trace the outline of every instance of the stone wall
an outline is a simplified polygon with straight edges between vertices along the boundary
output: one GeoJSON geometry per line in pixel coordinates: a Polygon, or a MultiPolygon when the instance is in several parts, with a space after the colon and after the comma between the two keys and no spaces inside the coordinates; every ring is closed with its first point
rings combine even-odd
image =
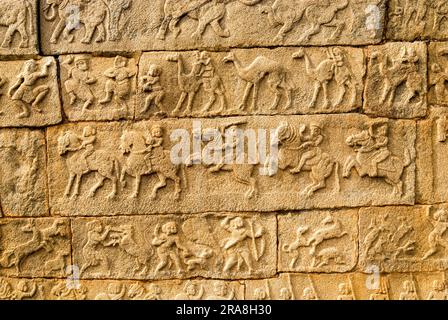
{"type": "Polygon", "coordinates": [[[448,5],[446,1],[394,0],[190,0],[1,0],[0,13],[0,299],[448,299],[448,235],[448,169],[448,41],[448,5]]]}

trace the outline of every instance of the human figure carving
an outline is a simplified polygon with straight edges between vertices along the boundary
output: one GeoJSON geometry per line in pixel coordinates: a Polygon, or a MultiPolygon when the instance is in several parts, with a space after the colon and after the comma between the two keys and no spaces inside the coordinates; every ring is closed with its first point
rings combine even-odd
{"type": "Polygon", "coordinates": [[[432,285],[432,289],[428,295],[427,300],[448,300],[448,293],[446,289],[446,285],[445,285],[444,281],[438,280],[434,280],[432,285]]]}
{"type": "Polygon", "coordinates": [[[178,233],[177,224],[173,221],[165,222],[161,227],[158,223],[154,231],[154,236],[152,241],[152,245],[156,247],[156,252],[159,259],[159,262],[155,270],[156,273],[161,271],[167,267],[170,269],[173,263],[179,274],[183,271],[183,266],[181,260],[181,253],[187,253],[189,250],[181,244],[178,233]]]}
{"type": "Polygon", "coordinates": [[[20,103],[23,112],[18,115],[19,118],[29,117],[30,114],[29,105],[34,108],[37,112],[41,113],[42,111],[39,105],[50,92],[50,87],[47,85],[37,85],[38,79],[49,77],[49,68],[52,64],[52,59],[48,59],[42,63],[42,69],[37,71],[37,62],[34,60],[29,60],[25,62],[21,71],[17,76],[17,80],[9,89],[8,94],[11,99],[20,103]]]}
{"type": "Polygon", "coordinates": [[[0,12],[2,12],[0,19],[0,26],[4,26],[7,27],[1,46],[3,48],[10,48],[13,42],[15,33],[19,33],[20,38],[19,48],[28,48],[30,44],[29,37],[35,34],[33,6],[29,0],[2,0],[0,4],[0,12]]]}
{"type": "Polygon", "coordinates": [[[136,72],[127,66],[128,64],[128,59],[121,56],[117,56],[114,61],[114,66],[104,72],[104,76],[108,79],[105,86],[105,97],[98,102],[104,104],[110,103],[114,97],[118,105],[128,113],[128,107],[126,101],[131,94],[132,90],[132,83],[131,79],[136,75],[136,72]]]}
{"type": "Polygon", "coordinates": [[[238,107],[240,110],[244,110],[247,105],[250,92],[252,89],[252,102],[250,108],[253,111],[257,111],[258,96],[259,88],[263,79],[267,79],[268,86],[274,96],[274,100],[270,108],[276,111],[283,91],[286,97],[286,102],[285,109],[289,109],[292,105],[292,86],[288,78],[289,77],[288,72],[282,64],[269,58],[263,56],[259,56],[250,64],[244,67],[235,54],[232,52],[223,59],[223,62],[230,62],[234,64],[239,78],[246,82],[246,86],[242,100],[238,107]]]}
{"type": "Polygon", "coordinates": [[[183,292],[180,293],[176,295],[175,300],[199,300],[203,297],[204,291],[203,285],[199,286],[191,281],[187,281],[184,288],[183,292]]]}
{"type": "Polygon", "coordinates": [[[346,283],[343,282],[338,285],[338,289],[339,293],[337,297],[337,300],[356,300],[353,294],[352,290],[347,283],[346,283]]]}
{"type": "Polygon", "coordinates": [[[107,287],[106,292],[102,293],[99,293],[95,298],[95,300],[119,300],[123,299],[126,293],[126,288],[123,284],[115,282],[111,282],[107,287]]]}
{"type": "Polygon", "coordinates": [[[289,244],[284,244],[281,249],[285,252],[291,253],[292,252],[296,254],[294,256],[290,263],[290,268],[294,269],[296,264],[298,261],[299,257],[299,253],[298,249],[302,247],[307,247],[308,245],[308,241],[304,235],[309,229],[309,227],[307,226],[299,226],[296,231],[296,238],[293,242],[289,244]]]}
{"type": "Polygon", "coordinates": [[[254,228],[253,222],[246,222],[240,217],[225,217],[221,223],[221,227],[229,233],[230,235],[222,241],[221,246],[225,253],[225,259],[223,271],[227,273],[231,272],[236,267],[237,271],[241,271],[242,265],[243,262],[248,269],[249,274],[251,274],[253,270],[253,266],[252,261],[254,260],[258,262],[264,252],[264,247],[260,252],[257,245],[257,239],[262,237],[264,234],[264,229],[261,227],[254,228]]]}
{"type": "MultiPolygon", "coordinates": [[[[292,126],[287,122],[282,122],[276,129],[275,134],[279,145],[278,158],[278,168],[281,170],[288,170],[297,169],[300,159],[302,155],[301,150],[302,150],[301,146],[304,141],[304,132],[308,129],[304,124],[299,127],[292,126]]],[[[325,187],[327,178],[335,171],[336,186],[336,190],[339,191],[338,163],[333,160],[327,153],[321,151],[319,146],[317,146],[318,150],[315,157],[307,160],[300,170],[310,172],[310,177],[312,181],[303,191],[303,194],[308,197],[312,196],[316,191],[325,187]]],[[[275,173],[272,169],[272,159],[268,158],[264,164],[271,176],[275,173]]]]}
{"type": "Polygon", "coordinates": [[[130,196],[136,198],[139,194],[142,175],[157,174],[159,181],[153,188],[150,198],[154,200],[157,196],[158,190],[167,186],[167,178],[175,183],[174,190],[175,199],[179,199],[182,188],[186,186],[186,180],[183,166],[173,164],[170,160],[169,150],[164,150],[162,145],[163,141],[163,129],[159,126],[154,126],[151,130],[151,134],[144,135],[139,132],[125,130],[120,139],[120,145],[119,149],[126,155],[125,163],[121,169],[120,180],[123,186],[126,186],[126,174],[135,178],[134,189],[130,196]],[[183,180],[178,176],[179,170],[183,175],[183,180]]]}
{"type": "Polygon", "coordinates": [[[80,191],[81,177],[90,172],[96,172],[97,183],[90,189],[88,196],[93,197],[96,193],[98,189],[104,185],[104,180],[109,179],[112,183],[112,190],[106,198],[112,199],[117,194],[118,168],[118,161],[115,156],[108,151],[104,150],[95,150],[93,144],[96,139],[96,130],[92,127],[88,126],[84,128],[82,137],[71,131],[64,132],[58,139],[58,151],[61,156],[66,156],[66,162],[69,173],[68,182],[64,194],[67,198],[71,193],[74,198],[79,195],[80,191]]]}
{"type": "Polygon", "coordinates": [[[448,81],[448,70],[445,68],[444,70],[439,63],[433,63],[431,66],[431,71],[430,75],[429,84],[432,87],[434,87],[434,91],[437,102],[442,103],[448,102],[448,87],[447,89],[448,81]]]}
{"type": "Polygon", "coordinates": [[[418,297],[416,285],[414,281],[406,280],[403,283],[403,290],[400,294],[399,300],[419,300],[419,297],[418,297]]]}
{"type": "Polygon", "coordinates": [[[448,229],[448,213],[446,209],[442,209],[438,210],[431,216],[430,207],[427,210],[427,216],[428,220],[433,227],[433,229],[428,236],[428,244],[429,248],[427,252],[423,256],[422,260],[425,260],[432,256],[438,252],[440,247],[447,249],[448,247],[448,240],[445,239],[444,236],[448,229]]]}
{"type": "Polygon", "coordinates": [[[147,94],[146,95],[144,106],[140,113],[145,114],[150,108],[153,103],[159,111],[156,113],[163,114],[164,112],[164,108],[162,102],[165,96],[165,90],[162,86],[160,82],[160,77],[162,73],[162,69],[158,65],[152,64],[149,67],[147,74],[141,77],[140,84],[143,93],[147,94]]]}
{"type": "Polygon", "coordinates": [[[82,113],[85,113],[92,104],[95,98],[92,92],[91,86],[97,82],[97,79],[90,74],[89,59],[84,56],[76,56],[75,58],[71,57],[62,64],[69,66],[68,75],[68,79],[64,83],[65,87],[70,99],[70,104],[74,105],[78,99],[83,103],[82,109],[82,113]],[[74,61],[74,65],[70,66],[73,63],[74,61]]]}
{"type": "Polygon", "coordinates": [[[351,175],[351,170],[355,168],[360,177],[368,176],[373,178],[380,177],[387,183],[393,187],[393,194],[401,197],[403,190],[403,183],[401,179],[404,169],[412,163],[413,157],[407,147],[405,149],[403,159],[394,155],[389,151],[388,128],[388,124],[384,122],[371,122],[367,130],[362,130],[361,132],[350,135],[346,140],[346,144],[352,148],[356,152],[356,156],[349,156],[345,163],[343,171],[343,177],[347,178],[351,175]]]}
{"type": "Polygon", "coordinates": [[[102,250],[105,247],[109,247],[115,245],[117,241],[107,239],[111,230],[110,226],[103,227],[102,223],[98,220],[94,220],[86,223],[87,231],[87,240],[82,249],[82,255],[84,259],[84,262],[80,270],[80,275],[84,273],[88,269],[94,267],[103,266],[109,273],[111,272],[109,259],[102,250]]]}
{"type": "Polygon", "coordinates": [[[220,281],[216,281],[213,285],[213,294],[208,297],[207,296],[207,300],[234,300],[235,298],[235,292],[233,288],[229,288],[228,284],[224,282],[220,281]]]}

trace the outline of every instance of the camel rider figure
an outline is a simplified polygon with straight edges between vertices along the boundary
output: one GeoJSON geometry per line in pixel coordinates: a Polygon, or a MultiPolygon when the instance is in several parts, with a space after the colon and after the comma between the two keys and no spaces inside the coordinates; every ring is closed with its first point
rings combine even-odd
{"type": "Polygon", "coordinates": [[[300,158],[299,164],[289,172],[293,173],[299,173],[307,162],[308,161],[318,156],[321,151],[319,146],[322,142],[324,137],[322,133],[323,128],[320,124],[314,123],[310,123],[310,133],[308,136],[304,136],[303,139],[305,142],[298,148],[306,150],[300,158]]]}
{"type": "Polygon", "coordinates": [[[148,167],[148,171],[152,171],[152,159],[159,158],[163,156],[163,150],[162,146],[163,142],[163,130],[161,126],[156,125],[151,128],[151,132],[145,136],[145,142],[147,146],[143,153],[147,153],[144,158],[146,163],[148,167]]]}
{"type": "Polygon", "coordinates": [[[84,128],[83,133],[81,137],[82,142],[79,148],[77,149],[82,150],[80,149],[85,149],[85,150],[82,155],[82,159],[87,163],[87,158],[91,155],[93,154],[94,150],[94,146],[93,146],[96,140],[96,130],[92,127],[88,126],[84,128]]]}
{"type": "Polygon", "coordinates": [[[370,126],[369,131],[369,135],[373,138],[374,142],[373,146],[372,146],[363,152],[367,152],[374,151],[373,155],[371,158],[369,177],[376,177],[378,174],[378,164],[382,162],[388,158],[391,154],[388,148],[388,144],[389,140],[388,141],[387,133],[388,129],[387,124],[383,124],[378,128],[376,134],[374,130],[374,126],[370,126]]]}

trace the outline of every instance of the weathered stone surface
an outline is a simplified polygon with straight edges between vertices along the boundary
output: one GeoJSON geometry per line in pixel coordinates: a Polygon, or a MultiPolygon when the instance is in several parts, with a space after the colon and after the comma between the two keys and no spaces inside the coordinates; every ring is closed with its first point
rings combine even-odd
{"type": "Polygon", "coordinates": [[[422,0],[409,0],[405,1],[399,0],[389,0],[388,14],[387,39],[412,41],[418,39],[425,39],[444,40],[448,38],[447,23],[448,11],[448,7],[445,1],[441,0],[428,1],[422,0]]]}
{"type": "Polygon", "coordinates": [[[38,0],[3,0],[0,5],[0,12],[2,12],[2,16],[0,18],[0,56],[16,56],[33,55],[38,53],[38,43],[37,6],[38,0]]]}
{"type": "Polygon", "coordinates": [[[93,57],[89,55],[71,55],[67,56],[61,56],[59,60],[61,67],[61,71],[62,95],[65,113],[70,121],[93,120],[106,120],[133,119],[134,113],[135,96],[137,84],[137,65],[138,57],[134,57],[128,58],[124,56],[108,57],[93,57]]]}
{"type": "Polygon", "coordinates": [[[244,287],[242,283],[234,281],[210,280],[190,280],[156,281],[148,282],[144,281],[106,280],[65,280],[31,279],[0,278],[0,300],[26,300],[30,299],[49,300],[167,300],[244,300],[244,287]]]}
{"type": "Polygon", "coordinates": [[[358,218],[358,209],[347,209],[349,210],[331,211],[311,211],[298,214],[278,215],[278,221],[279,229],[278,234],[279,240],[279,271],[285,271],[316,272],[346,272],[351,270],[356,266],[358,253],[358,230],[357,226],[358,218]]]}
{"type": "Polygon", "coordinates": [[[0,168],[0,195],[3,214],[7,216],[41,216],[48,215],[48,209],[47,202],[48,198],[47,191],[46,153],[45,138],[43,131],[25,129],[0,129],[0,161],[2,165],[0,168]]]}
{"type": "MultiPolygon", "coordinates": [[[[165,120],[154,122],[93,124],[72,124],[48,128],[50,205],[53,214],[73,215],[107,215],[218,211],[273,211],[281,209],[327,208],[343,206],[414,204],[414,159],[415,123],[410,121],[389,121],[385,119],[372,119],[358,115],[328,115],[324,116],[304,116],[210,119],[201,119],[202,128],[190,120],[165,120]],[[268,132],[274,137],[276,131],[280,138],[278,157],[278,171],[275,166],[275,150],[270,148],[266,160],[252,154],[251,164],[228,164],[224,166],[212,159],[198,162],[200,153],[207,155],[213,145],[190,137],[194,125],[196,139],[200,130],[204,135],[212,129],[222,130],[234,126],[246,129],[260,130],[257,135],[266,137],[265,144],[260,143],[260,148],[263,152],[269,144],[268,132]],[[369,146],[378,138],[383,144],[381,151],[384,161],[374,169],[369,146]],[[155,150],[146,152],[144,139],[150,134],[161,137],[162,145],[155,150]],[[316,147],[305,147],[306,156],[300,163],[297,148],[300,144],[299,137],[315,142],[316,147]],[[78,151],[81,141],[93,136],[97,138],[90,149],[78,151]],[[178,134],[182,135],[189,151],[179,156],[178,134]],[[175,167],[172,159],[195,165],[175,167]],[[151,157],[156,155],[149,168],[145,156],[151,157]],[[292,133],[295,139],[286,139],[292,133]],[[153,174],[159,172],[159,179],[153,174]]],[[[249,145],[254,146],[257,133],[253,132],[249,145]]],[[[230,130],[227,134],[236,136],[238,131],[230,130]]]]}
{"type": "Polygon", "coordinates": [[[331,48],[290,48],[235,50],[228,52],[161,52],[145,53],[139,61],[139,89],[137,119],[143,119],[152,115],[195,116],[203,117],[222,115],[259,114],[305,114],[346,112],[355,110],[361,107],[365,67],[363,50],[355,48],[329,47],[331,48]]]}
{"type": "Polygon", "coordinates": [[[170,216],[95,218],[79,218],[72,220],[73,236],[74,263],[80,267],[80,277],[85,278],[136,279],[163,279],[201,277],[222,279],[264,277],[273,276],[276,271],[276,218],[271,215],[259,215],[254,213],[249,215],[237,214],[220,215],[216,214],[208,214],[197,216],[170,216]]]}
{"type": "Polygon", "coordinates": [[[421,42],[409,43],[397,42],[382,45],[369,47],[368,74],[366,84],[364,107],[366,113],[375,116],[382,116],[392,118],[409,118],[422,117],[426,115],[427,107],[427,49],[425,44],[421,42]]]}
{"type": "Polygon", "coordinates": [[[183,50],[187,49],[295,45],[320,45],[343,44],[357,45],[378,43],[382,40],[385,6],[385,1],[378,0],[372,1],[363,0],[354,2],[345,0],[327,1],[314,0],[301,3],[292,2],[287,0],[246,0],[215,2],[208,0],[191,1],[187,4],[175,1],[155,0],[149,3],[145,0],[125,0],[115,1],[108,6],[100,0],[93,1],[80,8],[76,1],[69,1],[64,8],[54,3],[50,6],[48,0],[41,0],[40,18],[41,24],[42,47],[45,54],[103,51],[113,52],[147,50],[183,50]]]}
{"type": "Polygon", "coordinates": [[[428,81],[429,85],[428,100],[429,104],[448,105],[448,85],[447,87],[448,79],[448,43],[444,42],[438,43],[430,43],[429,48],[429,56],[428,69],[429,77],[428,81]]]}
{"type": "Polygon", "coordinates": [[[359,222],[360,234],[359,238],[360,256],[360,267],[364,270],[371,271],[374,267],[385,272],[411,272],[445,270],[448,266],[448,259],[445,251],[443,238],[447,226],[448,212],[444,205],[430,206],[361,208],[359,214],[359,222]]]}
{"type": "Polygon", "coordinates": [[[0,61],[0,68],[1,72],[0,81],[0,127],[19,127],[24,126],[31,127],[44,126],[59,123],[62,119],[60,106],[58,82],[57,81],[57,68],[55,59],[51,57],[44,57],[36,59],[9,61],[0,61]]]}
{"type": "Polygon", "coordinates": [[[71,257],[69,220],[61,218],[40,218],[18,219],[2,218],[0,221],[0,276],[7,276],[40,277],[64,277],[66,273],[66,268],[70,263],[71,257]]]}
{"type": "Polygon", "coordinates": [[[419,202],[427,204],[444,202],[448,201],[447,193],[448,187],[446,165],[446,159],[448,152],[446,141],[446,136],[448,125],[446,108],[443,107],[439,108],[431,108],[430,114],[428,118],[418,123],[417,160],[417,194],[419,202]]]}
{"type": "Polygon", "coordinates": [[[277,278],[258,280],[249,280],[245,282],[246,286],[245,298],[249,300],[266,300],[270,299],[277,300],[448,300],[446,289],[446,278],[443,272],[435,273],[399,273],[370,275],[358,273],[332,274],[282,274],[277,278]]]}

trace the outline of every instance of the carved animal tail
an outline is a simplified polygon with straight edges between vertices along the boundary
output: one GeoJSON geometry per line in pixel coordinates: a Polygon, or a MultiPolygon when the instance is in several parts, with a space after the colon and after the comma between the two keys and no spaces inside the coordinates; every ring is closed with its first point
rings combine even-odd
{"type": "Polygon", "coordinates": [[[43,9],[44,11],[44,16],[47,21],[54,21],[56,17],[56,11],[55,4],[48,4],[48,2],[47,1],[44,5],[43,9]]]}
{"type": "Polygon", "coordinates": [[[339,162],[335,161],[334,165],[335,179],[335,190],[336,192],[340,192],[340,185],[339,168],[339,162]]]}
{"type": "Polygon", "coordinates": [[[10,250],[9,251],[5,251],[0,259],[0,266],[3,268],[7,268],[11,267],[12,263],[10,261],[12,256],[14,252],[10,250]]]}

